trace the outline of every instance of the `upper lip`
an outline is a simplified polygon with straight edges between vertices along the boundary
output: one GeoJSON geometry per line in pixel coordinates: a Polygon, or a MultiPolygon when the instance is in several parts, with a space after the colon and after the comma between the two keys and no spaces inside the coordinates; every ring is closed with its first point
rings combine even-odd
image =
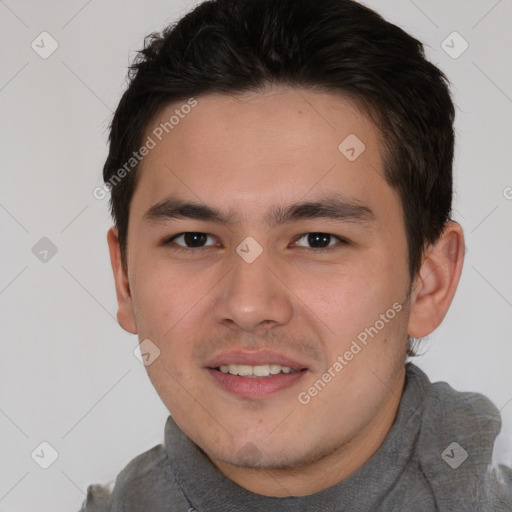
{"type": "Polygon", "coordinates": [[[284,355],[273,351],[265,350],[256,351],[236,350],[219,353],[206,363],[206,368],[217,368],[224,365],[235,364],[242,364],[251,366],[255,366],[267,364],[275,364],[288,367],[295,370],[307,369],[307,365],[303,364],[284,355]]]}

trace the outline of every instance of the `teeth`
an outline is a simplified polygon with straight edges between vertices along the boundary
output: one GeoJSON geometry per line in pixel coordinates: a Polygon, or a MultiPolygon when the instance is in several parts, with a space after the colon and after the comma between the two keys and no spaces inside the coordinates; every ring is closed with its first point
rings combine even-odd
{"type": "Polygon", "coordinates": [[[252,371],[251,373],[255,376],[261,377],[265,377],[270,375],[270,365],[260,365],[262,366],[257,366],[251,367],[252,371]]]}
{"type": "Polygon", "coordinates": [[[242,376],[247,377],[267,377],[271,375],[276,375],[280,373],[293,373],[297,370],[292,370],[290,367],[273,364],[266,364],[254,366],[238,364],[232,364],[228,365],[221,365],[219,368],[222,373],[242,376]]]}
{"type": "Polygon", "coordinates": [[[249,376],[253,374],[252,369],[252,367],[248,365],[229,365],[229,371],[231,374],[236,373],[241,376],[249,376]]]}
{"type": "Polygon", "coordinates": [[[273,375],[275,375],[281,372],[281,366],[279,365],[274,364],[270,365],[270,373],[273,375]]]}

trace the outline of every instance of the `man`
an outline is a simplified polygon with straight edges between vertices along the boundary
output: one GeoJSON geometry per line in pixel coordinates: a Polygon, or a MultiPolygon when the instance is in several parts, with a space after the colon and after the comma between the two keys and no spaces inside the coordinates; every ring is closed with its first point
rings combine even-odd
{"type": "Polygon", "coordinates": [[[219,0],[204,3],[159,35],[152,34],[131,69],[131,81],[114,115],[103,179],[111,192],[115,226],[107,233],[122,328],[139,336],[149,377],[171,415],[165,425],[165,443],[135,458],[118,476],[113,490],[90,485],[83,510],[220,511],[321,511],[425,511],[512,510],[512,471],[491,466],[493,446],[501,425],[498,409],[481,394],[457,392],[445,383],[431,384],[426,374],[406,359],[415,355],[413,341],[429,334],[442,322],[454,295],[462,269],[464,244],[462,228],[451,220],[454,109],[444,75],[424,58],[422,44],[370,10],[349,0],[219,0]]]}

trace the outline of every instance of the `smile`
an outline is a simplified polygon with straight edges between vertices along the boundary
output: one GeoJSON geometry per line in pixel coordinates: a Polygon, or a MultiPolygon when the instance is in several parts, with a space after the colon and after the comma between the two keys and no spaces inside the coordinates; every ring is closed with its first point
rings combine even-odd
{"type": "Polygon", "coordinates": [[[278,364],[272,364],[265,364],[253,366],[245,364],[235,364],[223,365],[218,368],[221,373],[253,378],[268,377],[273,375],[293,373],[297,371],[287,366],[283,366],[278,364]]]}

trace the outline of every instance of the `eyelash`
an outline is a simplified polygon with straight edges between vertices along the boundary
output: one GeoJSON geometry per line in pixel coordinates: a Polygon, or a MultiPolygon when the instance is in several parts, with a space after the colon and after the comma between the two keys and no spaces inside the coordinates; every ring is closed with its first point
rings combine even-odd
{"type": "MultiPolygon", "coordinates": [[[[319,253],[332,250],[348,244],[350,242],[346,239],[329,233],[321,232],[307,232],[296,237],[294,243],[296,243],[304,237],[310,235],[321,235],[337,239],[340,243],[320,248],[298,246],[307,250],[319,253]]],[[[163,241],[163,245],[167,246],[173,244],[175,245],[171,248],[175,251],[180,252],[185,252],[206,250],[215,246],[190,247],[182,246],[175,243],[175,240],[187,234],[204,235],[208,237],[213,237],[210,234],[202,232],[183,232],[167,238],[163,241]]]]}

